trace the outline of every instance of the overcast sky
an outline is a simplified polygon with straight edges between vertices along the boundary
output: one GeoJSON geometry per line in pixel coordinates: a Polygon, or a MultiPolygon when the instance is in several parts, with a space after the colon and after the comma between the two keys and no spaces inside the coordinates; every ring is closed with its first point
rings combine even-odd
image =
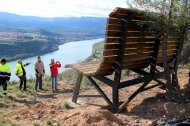
{"type": "Polygon", "coordinates": [[[78,16],[76,17],[85,16],[92,16],[99,17],[106,16],[116,7],[127,7],[126,0],[0,0],[0,11],[4,12],[8,12],[23,15],[35,16],[46,17],[63,17],[78,16]]]}

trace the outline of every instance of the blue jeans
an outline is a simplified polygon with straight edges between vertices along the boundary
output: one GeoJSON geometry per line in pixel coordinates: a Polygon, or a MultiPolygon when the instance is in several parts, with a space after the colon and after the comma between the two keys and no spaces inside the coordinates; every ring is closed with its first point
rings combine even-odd
{"type": "Polygon", "coordinates": [[[52,89],[55,90],[57,89],[57,76],[51,76],[52,82],[52,89]]]}

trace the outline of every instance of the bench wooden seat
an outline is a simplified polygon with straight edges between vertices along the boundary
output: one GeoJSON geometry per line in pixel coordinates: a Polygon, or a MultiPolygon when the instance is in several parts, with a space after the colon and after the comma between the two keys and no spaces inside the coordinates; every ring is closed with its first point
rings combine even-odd
{"type": "Polygon", "coordinates": [[[108,63],[107,67],[104,63],[104,67],[102,63],[101,65],[101,62],[93,61],[95,62],[90,61],[92,62],[88,62],[76,64],[69,64],[65,67],[69,67],[72,68],[77,71],[82,73],[84,75],[88,76],[92,76],[98,74],[111,74],[113,73],[113,69],[111,65],[110,67],[108,63]]]}
{"type": "Polygon", "coordinates": [[[97,90],[114,111],[120,111],[139,93],[146,90],[153,88],[158,86],[166,84],[158,79],[162,78],[166,79],[166,83],[172,84],[176,87],[178,87],[177,72],[177,68],[181,45],[179,40],[179,36],[169,36],[168,40],[164,42],[164,38],[165,37],[148,32],[142,27],[137,24],[144,20],[142,15],[131,10],[124,8],[115,8],[110,14],[107,20],[103,53],[103,57],[101,62],[90,62],[75,64],[70,64],[66,65],[67,69],[68,67],[72,68],[78,72],[78,75],[74,90],[73,98],[72,101],[75,102],[77,101],[77,97],[81,97],[79,93],[80,86],[83,75],[87,77],[97,90]],[[142,86],[130,96],[119,106],[119,89],[131,86],[132,85],[141,83],[143,82],[142,86]],[[123,82],[121,82],[121,73],[123,69],[131,70],[143,76],[134,79],[123,82]],[[98,86],[94,80],[94,78],[112,87],[112,101],[108,98],[104,91],[98,86]],[[147,86],[153,79],[156,83],[155,85],[147,86]],[[106,77],[112,74],[114,75],[113,80],[106,77]],[[149,68],[151,70],[149,72],[142,70],[145,68],[149,68]],[[157,67],[158,66],[162,67],[164,70],[160,71],[157,67]],[[164,49],[167,48],[167,50],[164,49]]]}

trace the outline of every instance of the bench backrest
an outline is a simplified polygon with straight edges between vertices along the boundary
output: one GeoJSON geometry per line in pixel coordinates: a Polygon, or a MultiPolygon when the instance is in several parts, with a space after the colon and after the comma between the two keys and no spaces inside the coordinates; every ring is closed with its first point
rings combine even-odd
{"type": "MultiPolygon", "coordinates": [[[[100,66],[99,71],[100,73],[113,72],[115,64],[122,61],[122,69],[143,68],[149,66],[151,61],[152,61],[153,55],[155,51],[156,39],[155,35],[145,32],[137,23],[144,19],[142,17],[137,15],[132,17],[129,22],[127,19],[126,19],[131,11],[127,9],[121,8],[117,8],[112,12],[111,12],[107,21],[105,40],[103,55],[103,60],[100,66]],[[123,43],[124,41],[124,47],[123,45],[121,49],[121,42],[123,43]],[[127,27],[123,25],[127,22],[127,27]],[[123,36],[127,36],[124,39],[123,36]],[[120,55],[123,54],[123,56],[120,55]]],[[[179,46],[179,42],[178,39],[173,37],[174,38],[169,38],[168,43],[167,56],[168,54],[168,62],[170,62],[176,58],[177,52],[179,46]]],[[[162,65],[163,61],[162,60],[162,42],[161,42],[159,47],[159,51],[158,55],[157,62],[158,65],[162,65]]]]}

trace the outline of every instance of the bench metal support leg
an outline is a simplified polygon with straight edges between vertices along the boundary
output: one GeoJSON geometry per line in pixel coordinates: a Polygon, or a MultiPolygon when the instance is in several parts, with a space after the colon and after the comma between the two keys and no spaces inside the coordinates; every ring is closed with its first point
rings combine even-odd
{"type": "Polygon", "coordinates": [[[79,72],[78,71],[77,79],[74,89],[73,93],[72,102],[76,103],[77,101],[77,96],[79,93],[81,83],[83,75],[79,72]]]}
{"type": "Polygon", "coordinates": [[[172,75],[172,82],[174,85],[176,89],[180,89],[179,82],[178,81],[177,72],[173,74],[172,75]]]}
{"type": "Polygon", "coordinates": [[[112,108],[115,113],[118,109],[119,105],[119,92],[118,85],[116,82],[112,88],[112,94],[113,104],[112,108]]]}
{"type": "Polygon", "coordinates": [[[137,90],[129,97],[119,106],[118,112],[122,111],[127,104],[136,96],[141,92],[144,91],[145,87],[149,84],[151,80],[148,80],[137,90]]]}
{"type": "Polygon", "coordinates": [[[96,83],[92,78],[93,77],[88,76],[87,77],[92,84],[93,84],[96,89],[102,96],[109,105],[109,106],[113,106],[112,102],[111,102],[107,96],[96,83]]]}
{"type": "Polygon", "coordinates": [[[190,69],[188,75],[189,73],[189,86],[190,84],[190,69]]]}

